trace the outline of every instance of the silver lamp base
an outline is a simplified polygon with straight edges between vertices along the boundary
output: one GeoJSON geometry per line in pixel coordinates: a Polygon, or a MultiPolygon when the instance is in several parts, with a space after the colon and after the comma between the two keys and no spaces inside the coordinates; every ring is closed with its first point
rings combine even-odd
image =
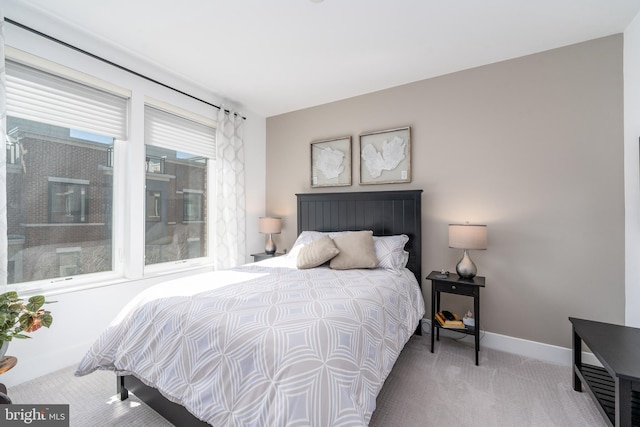
{"type": "Polygon", "coordinates": [[[269,238],[266,244],[265,249],[265,253],[271,255],[275,254],[276,250],[276,246],[272,239],[272,234],[269,234],[269,238]]]}
{"type": "Polygon", "coordinates": [[[464,250],[463,256],[456,266],[456,271],[459,276],[466,279],[470,279],[476,276],[477,272],[477,268],[476,266],[469,256],[468,250],[464,250]]]}

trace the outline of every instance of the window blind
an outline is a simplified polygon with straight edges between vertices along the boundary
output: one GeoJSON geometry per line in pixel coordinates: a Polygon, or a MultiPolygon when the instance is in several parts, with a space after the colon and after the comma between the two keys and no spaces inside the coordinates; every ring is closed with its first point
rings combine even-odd
{"type": "Polygon", "coordinates": [[[11,60],[6,60],[6,98],[8,115],[72,129],[82,130],[123,140],[127,140],[127,98],[117,95],[46,72],[11,60]]]}
{"type": "Polygon", "coordinates": [[[145,104],[145,142],[146,144],[197,155],[212,159],[215,159],[215,128],[145,104]]]}

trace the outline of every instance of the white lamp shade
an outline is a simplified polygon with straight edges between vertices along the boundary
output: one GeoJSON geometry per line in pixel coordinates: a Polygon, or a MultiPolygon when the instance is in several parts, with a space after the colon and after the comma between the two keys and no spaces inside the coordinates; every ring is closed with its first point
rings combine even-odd
{"type": "Polygon", "coordinates": [[[259,233],[266,234],[277,234],[281,233],[281,226],[282,222],[281,218],[269,217],[259,217],[259,233]]]}
{"type": "Polygon", "coordinates": [[[483,250],[487,249],[487,225],[454,224],[449,224],[449,247],[454,248],[472,250],[483,250]]]}

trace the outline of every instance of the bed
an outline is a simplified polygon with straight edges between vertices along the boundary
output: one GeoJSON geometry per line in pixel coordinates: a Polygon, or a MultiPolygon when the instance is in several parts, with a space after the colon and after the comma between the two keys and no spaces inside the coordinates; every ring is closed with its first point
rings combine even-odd
{"type": "Polygon", "coordinates": [[[305,270],[297,269],[294,254],[231,269],[164,283],[144,292],[128,305],[90,349],[76,371],[76,375],[85,375],[97,369],[116,371],[119,396],[124,400],[130,391],[176,426],[236,425],[259,426],[311,425],[318,426],[367,426],[375,406],[375,399],[405,343],[417,328],[424,312],[421,290],[421,190],[377,192],[297,194],[298,238],[331,232],[337,242],[342,231],[371,230],[376,237],[407,235],[405,268],[389,268],[336,270],[325,265],[305,270]]]}

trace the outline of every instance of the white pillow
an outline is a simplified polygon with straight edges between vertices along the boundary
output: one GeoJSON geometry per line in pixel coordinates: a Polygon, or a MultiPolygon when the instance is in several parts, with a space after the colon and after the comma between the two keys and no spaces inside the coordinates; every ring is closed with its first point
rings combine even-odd
{"type": "Polygon", "coordinates": [[[373,236],[375,251],[378,262],[378,267],[394,271],[400,270],[406,267],[409,254],[403,249],[410,238],[403,234],[402,235],[384,236],[373,236]]]}

